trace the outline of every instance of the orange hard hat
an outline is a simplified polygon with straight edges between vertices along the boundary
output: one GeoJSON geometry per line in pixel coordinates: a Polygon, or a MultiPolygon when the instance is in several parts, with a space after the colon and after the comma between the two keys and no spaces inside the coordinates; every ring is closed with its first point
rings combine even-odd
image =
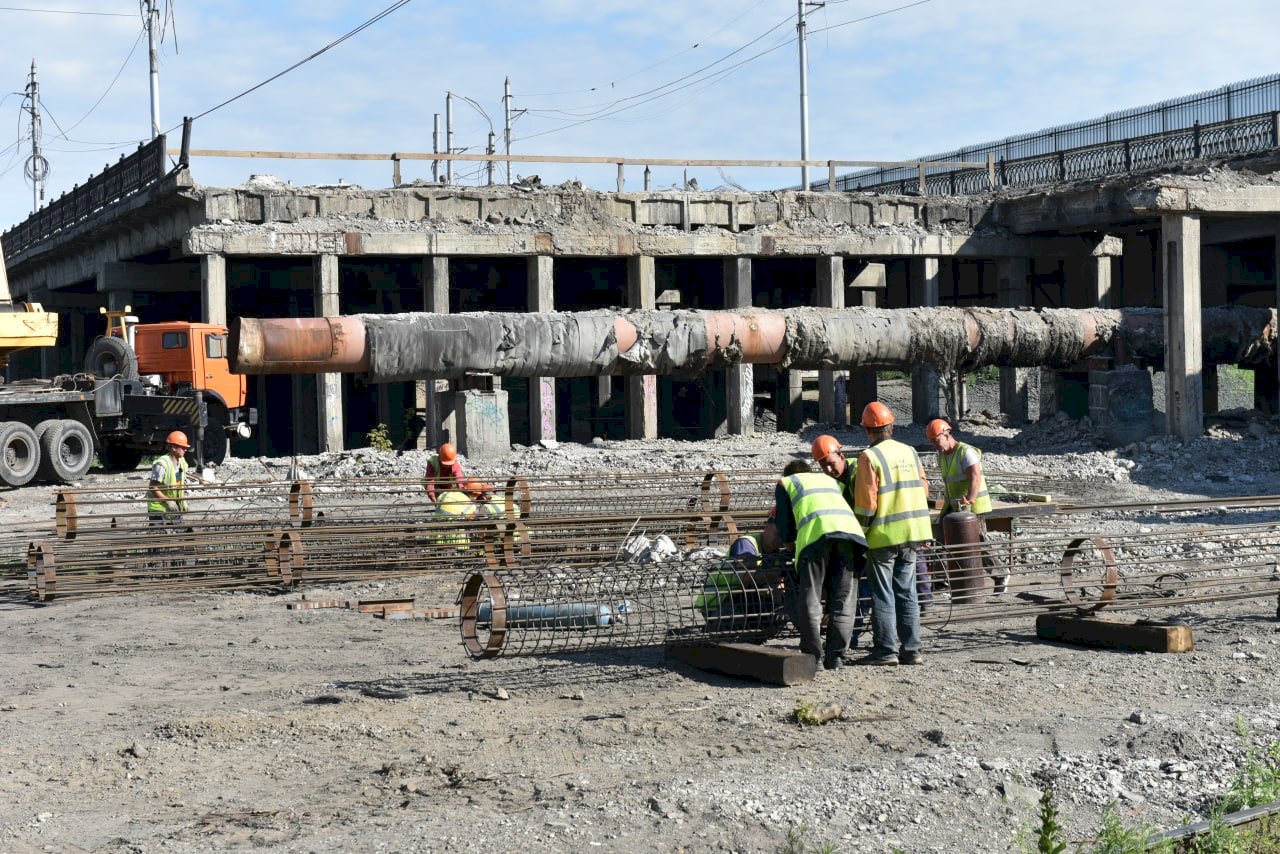
{"type": "Polygon", "coordinates": [[[477,479],[468,479],[464,484],[463,489],[470,494],[492,493],[495,489],[492,485],[481,481],[477,479]]]}
{"type": "Polygon", "coordinates": [[[940,435],[951,432],[951,427],[944,419],[932,419],[926,426],[925,431],[926,440],[932,441],[937,439],[940,435]]]}
{"type": "Polygon", "coordinates": [[[444,443],[439,447],[438,454],[440,462],[447,465],[455,462],[457,458],[457,453],[455,447],[450,443],[444,443]]]}
{"type": "Polygon", "coordinates": [[[893,413],[882,403],[878,401],[873,401],[864,408],[860,424],[865,428],[881,428],[893,424],[895,420],[893,413]]]}
{"type": "Polygon", "coordinates": [[[834,453],[838,453],[841,448],[841,443],[835,437],[828,435],[821,435],[814,440],[811,450],[812,457],[815,461],[819,461],[834,453]]]}
{"type": "Polygon", "coordinates": [[[188,439],[185,433],[179,430],[173,430],[166,438],[166,445],[174,445],[187,450],[190,446],[188,439]]]}

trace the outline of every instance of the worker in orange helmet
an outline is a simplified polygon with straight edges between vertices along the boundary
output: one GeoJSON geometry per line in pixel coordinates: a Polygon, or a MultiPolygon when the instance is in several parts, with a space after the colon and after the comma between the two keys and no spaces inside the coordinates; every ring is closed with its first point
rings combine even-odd
{"type": "MultiPolygon", "coordinates": [[[[925,434],[938,453],[938,464],[944,484],[946,500],[941,515],[959,511],[971,511],[979,517],[982,541],[986,542],[985,522],[981,518],[992,509],[981,461],[982,454],[978,449],[954,438],[951,424],[941,419],[934,419],[926,425],[925,434]]],[[[994,560],[989,555],[983,557],[988,573],[992,575],[995,595],[1001,595],[1006,592],[1009,579],[1009,574],[996,567],[994,560]]]]}
{"type": "MultiPolygon", "coordinates": [[[[854,479],[855,467],[843,451],[841,442],[833,436],[825,434],[817,437],[811,445],[811,456],[822,471],[840,484],[842,494],[850,508],[854,508],[854,479]]],[[[855,569],[857,575],[853,627],[849,646],[850,650],[858,648],[867,616],[871,613],[872,606],[869,582],[863,562],[859,562],[855,569]]]]}
{"type": "Polygon", "coordinates": [[[438,491],[459,489],[466,480],[463,469],[454,446],[446,442],[441,445],[436,453],[431,455],[427,463],[424,476],[424,486],[431,501],[436,503],[438,491]]]}
{"type": "Polygon", "coordinates": [[[199,480],[189,473],[185,455],[191,444],[182,430],[173,430],[166,438],[166,454],[156,459],[152,466],[149,484],[147,508],[151,525],[179,525],[187,508],[184,483],[199,480]]]}
{"type": "Polygon", "coordinates": [[[859,455],[854,481],[854,511],[865,530],[867,545],[867,571],[871,585],[873,650],[859,663],[881,665],[922,664],[919,603],[917,588],[917,547],[932,538],[927,481],[916,449],[892,438],[895,415],[879,400],[865,406],[861,421],[870,445],[859,455]]]}

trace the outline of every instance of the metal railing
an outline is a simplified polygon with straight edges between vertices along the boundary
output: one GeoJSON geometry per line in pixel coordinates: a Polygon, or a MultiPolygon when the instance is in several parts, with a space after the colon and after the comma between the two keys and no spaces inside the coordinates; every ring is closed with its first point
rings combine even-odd
{"type": "MultiPolygon", "coordinates": [[[[922,161],[979,160],[989,155],[1004,165],[1009,187],[1031,186],[1076,178],[1089,178],[1168,165],[1194,157],[1249,153],[1276,147],[1276,117],[1280,107],[1280,73],[1149,105],[1110,113],[1100,118],[1055,127],[925,157],[922,161]],[[1195,130],[1198,125],[1202,153],[1193,155],[1195,130]]],[[[837,190],[875,190],[897,192],[916,188],[916,170],[884,168],[846,174],[834,182],[837,190]]],[[[985,188],[969,171],[929,168],[928,193],[982,192],[985,188]]]]}
{"type": "Polygon", "coordinates": [[[159,135],[150,142],[141,144],[134,153],[121,156],[120,160],[58,198],[35,213],[0,237],[6,253],[11,257],[66,228],[72,226],[111,204],[135,193],[163,177],[168,172],[165,135],[159,135]]]}

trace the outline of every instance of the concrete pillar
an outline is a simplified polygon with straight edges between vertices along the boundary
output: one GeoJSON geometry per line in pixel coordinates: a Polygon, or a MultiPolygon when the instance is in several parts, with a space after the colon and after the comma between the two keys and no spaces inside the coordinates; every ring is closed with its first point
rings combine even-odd
{"type": "MultiPolygon", "coordinates": [[[[822,256],[817,259],[817,299],[819,307],[834,308],[845,308],[844,259],[840,256],[822,256]]],[[[836,406],[836,371],[823,369],[819,371],[819,421],[841,425],[845,424],[847,408],[836,406]]]]}
{"type": "MultiPolygon", "coordinates": [[[[335,372],[317,375],[317,407],[319,450],[324,453],[344,450],[344,433],[342,375],[335,372]]],[[[313,286],[315,290],[315,304],[317,317],[336,316],[341,314],[339,287],[339,263],[337,255],[325,254],[313,258],[313,286]]]]}
{"type": "MultiPolygon", "coordinates": [[[[555,377],[540,377],[529,379],[529,397],[530,443],[535,444],[545,439],[556,440],[555,377]]],[[[554,312],[553,257],[539,255],[529,257],[527,261],[527,307],[530,312],[554,312]]]]}
{"type": "Polygon", "coordinates": [[[1204,424],[1203,389],[1201,377],[1203,362],[1201,320],[1200,221],[1197,215],[1168,214],[1162,217],[1162,250],[1164,278],[1164,329],[1166,345],[1165,374],[1167,430],[1185,443],[1203,435],[1204,424]]]}
{"type": "MultiPolygon", "coordinates": [[[[656,438],[658,434],[658,411],[657,378],[653,376],[628,376],[626,380],[626,427],[628,439],[656,438]]],[[[638,255],[627,258],[627,307],[634,309],[654,309],[656,305],[656,281],[655,262],[653,256],[638,255]]]]}
{"type": "MultiPolygon", "coordinates": [[[[1264,381],[1260,381],[1263,371],[1255,371],[1255,407],[1260,399],[1266,401],[1271,415],[1280,414],[1280,358],[1276,358],[1275,367],[1264,381]]],[[[1280,313],[1280,228],[1278,228],[1275,236],[1273,254],[1273,269],[1275,305],[1280,313]]]]}
{"type": "MultiPolygon", "coordinates": [[[[935,307],[939,305],[940,263],[937,257],[910,258],[909,302],[912,307],[935,307]]],[[[915,424],[924,424],[938,416],[939,377],[935,368],[928,365],[919,365],[912,369],[912,419],[915,424]]]]}
{"type": "MultiPolygon", "coordinates": [[[[447,432],[451,439],[456,431],[452,413],[444,413],[442,403],[449,389],[449,380],[433,380],[415,382],[415,407],[424,413],[425,427],[417,445],[419,449],[436,448],[444,439],[443,434],[447,432]]],[[[426,256],[422,259],[420,285],[422,289],[424,312],[446,314],[450,312],[449,296],[449,258],[442,256],[426,256]]]]}
{"type": "Polygon", "coordinates": [[[218,254],[209,254],[200,256],[201,308],[202,323],[227,325],[227,264],[225,256],[218,254]]]}
{"type": "MultiPolygon", "coordinates": [[[[111,311],[122,311],[130,309],[132,304],[134,293],[130,290],[111,290],[107,292],[107,309],[111,311]]],[[[105,325],[102,330],[105,334],[105,325]]]]}
{"type": "MultiPolygon", "coordinates": [[[[878,262],[865,263],[853,277],[849,286],[855,298],[847,302],[863,307],[875,308],[880,297],[887,290],[887,274],[885,264],[878,262]]],[[[867,404],[878,399],[877,371],[873,368],[856,368],[849,372],[848,396],[850,405],[850,420],[856,424],[860,422],[861,413],[867,404]]]]}
{"type": "MultiPolygon", "coordinates": [[[[1029,382],[1034,368],[1000,367],[999,373],[1000,409],[1012,423],[1022,423],[1028,420],[1030,407],[1029,382]]],[[[1028,259],[1024,257],[998,259],[996,264],[997,278],[997,304],[1001,307],[1020,307],[1028,304],[1027,291],[1030,265],[1028,259]]]]}
{"type": "Polygon", "coordinates": [[[1124,248],[1123,238],[1105,234],[1092,248],[1087,263],[1089,296],[1094,307],[1110,309],[1113,305],[1113,276],[1116,259],[1123,256],[1124,248]]]}
{"type": "MultiPolygon", "coordinates": [[[[728,432],[734,435],[751,435],[754,431],[754,375],[753,366],[749,364],[740,364],[726,368],[726,401],[728,432]]],[[[748,257],[730,257],[723,260],[723,273],[724,305],[727,310],[750,308],[752,304],[752,259],[748,257]]]]}

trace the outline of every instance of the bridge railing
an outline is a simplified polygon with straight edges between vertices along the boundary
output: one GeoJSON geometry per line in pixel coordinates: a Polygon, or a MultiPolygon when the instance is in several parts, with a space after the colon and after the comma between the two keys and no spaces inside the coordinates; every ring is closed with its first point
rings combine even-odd
{"type": "Polygon", "coordinates": [[[74,225],[107,206],[136,192],[162,178],[168,172],[165,135],[159,135],[152,141],[141,144],[133,154],[122,155],[119,161],[47,205],[4,234],[0,239],[7,255],[12,256],[70,226],[74,225]]]}

